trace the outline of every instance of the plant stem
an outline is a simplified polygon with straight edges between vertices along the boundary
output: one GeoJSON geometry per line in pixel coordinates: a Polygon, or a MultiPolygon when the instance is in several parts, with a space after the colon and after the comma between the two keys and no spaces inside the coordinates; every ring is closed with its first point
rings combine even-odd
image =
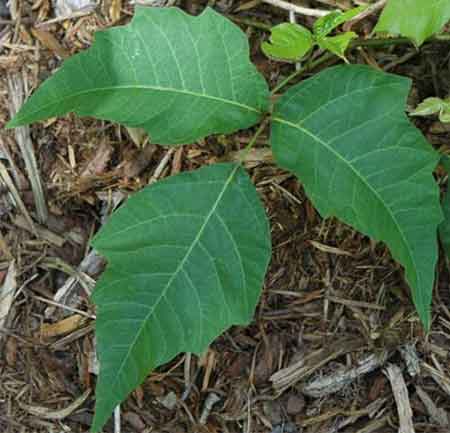
{"type": "MultiPolygon", "coordinates": [[[[354,48],[368,46],[386,46],[404,44],[413,44],[410,39],[403,37],[399,37],[397,38],[385,38],[363,39],[357,39],[351,42],[349,48],[354,48]]],[[[329,60],[334,57],[334,54],[327,52],[314,61],[307,64],[300,69],[295,71],[280,83],[271,91],[271,95],[275,94],[293,79],[301,75],[308,70],[312,69],[329,60]]],[[[445,34],[436,35],[428,40],[429,42],[436,41],[450,41],[450,34],[444,33],[445,34]]]]}
{"type": "Polygon", "coordinates": [[[410,39],[403,37],[399,37],[395,38],[380,38],[362,39],[362,38],[351,41],[349,47],[350,48],[369,46],[385,46],[405,44],[412,44],[412,41],[410,39]]]}
{"type": "Polygon", "coordinates": [[[312,69],[336,56],[329,52],[327,52],[315,60],[306,64],[302,67],[291,74],[287,77],[272,90],[271,93],[272,96],[278,92],[282,88],[286,85],[293,79],[307,71],[307,70],[312,69]]]}
{"type": "Polygon", "coordinates": [[[242,24],[262,30],[268,32],[270,32],[272,26],[264,23],[247,18],[242,18],[237,16],[231,15],[227,15],[228,18],[235,22],[239,24],[242,24]]]}
{"type": "Polygon", "coordinates": [[[450,34],[448,33],[443,33],[441,34],[436,35],[430,40],[441,41],[450,41],[450,34]]]}
{"type": "Polygon", "coordinates": [[[249,142],[245,147],[243,150],[242,155],[239,160],[239,164],[243,165],[250,151],[255,144],[257,140],[267,126],[269,119],[269,117],[265,117],[261,123],[253,136],[249,142]]]}

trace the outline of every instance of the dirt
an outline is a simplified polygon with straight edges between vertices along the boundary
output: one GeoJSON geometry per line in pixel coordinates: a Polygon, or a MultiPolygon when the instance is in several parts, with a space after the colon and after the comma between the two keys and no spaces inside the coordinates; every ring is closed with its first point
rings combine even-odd
{"type": "MultiPolygon", "coordinates": [[[[386,433],[399,431],[398,403],[384,368],[391,364],[399,367],[405,383],[416,432],[449,432],[450,392],[450,299],[448,266],[441,254],[433,302],[431,331],[425,335],[414,309],[402,271],[383,244],[374,242],[333,219],[323,220],[307,199],[298,180],[272,163],[266,130],[246,164],[268,211],[272,229],[273,257],[253,322],[248,327],[233,327],[216,340],[203,356],[184,354],[157,370],[121,405],[121,432],[186,433],[295,433],[386,433]],[[338,380],[351,372],[355,377],[334,389],[338,380]],[[373,368],[361,373],[372,362],[373,368]]],[[[89,251],[88,242],[110,212],[128,196],[152,181],[215,162],[232,159],[251,137],[251,130],[227,137],[217,136],[172,150],[145,142],[118,125],[70,115],[31,126],[30,137],[49,215],[40,222],[28,169],[13,132],[0,131],[0,161],[7,171],[27,212],[23,212],[7,186],[0,184],[0,284],[14,283],[17,290],[0,333],[0,432],[87,432],[93,417],[96,364],[93,327],[95,310],[88,296],[105,265],[102,259],[89,251]],[[59,288],[72,283],[71,295],[54,301],[59,288]],[[32,219],[35,230],[30,230],[27,218],[32,219]]],[[[12,17],[0,10],[0,126],[10,118],[11,78],[25,83],[24,95],[32,91],[60,65],[63,59],[90,46],[94,31],[130,21],[134,5],[116,0],[106,0],[83,15],[55,22],[54,9],[48,0],[11,1],[12,17]]],[[[413,78],[414,87],[409,102],[412,106],[427,96],[447,96],[449,86],[448,43],[431,42],[418,51],[410,44],[352,49],[348,55],[350,63],[363,63],[413,78]]],[[[267,61],[258,46],[268,34],[261,27],[287,20],[286,12],[254,1],[212,2],[213,7],[235,20],[249,36],[253,60],[272,85],[288,75],[295,66],[267,61]]],[[[450,129],[433,118],[416,122],[430,141],[441,153],[449,152],[450,129]]],[[[369,34],[377,18],[370,15],[353,28],[361,35],[369,34]]],[[[309,1],[311,7],[351,6],[351,1],[309,1]]],[[[187,0],[179,5],[191,13],[200,13],[206,3],[187,0]]],[[[436,175],[444,188],[445,174],[438,169],[436,175]]],[[[103,431],[114,432],[112,419],[103,431]]],[[[310,18],[299,17],[299,21],[310,26],[310,18]]],[[[327,66],[303,74],[301,80],[327,66]]]]}

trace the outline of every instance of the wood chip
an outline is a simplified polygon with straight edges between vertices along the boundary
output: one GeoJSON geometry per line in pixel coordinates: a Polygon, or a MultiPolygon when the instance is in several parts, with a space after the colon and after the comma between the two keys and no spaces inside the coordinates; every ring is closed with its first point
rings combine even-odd
{"type": "Polygon", "coordinates": [[[202,425],[206,425],[207,421],[207,420],[214,405],[220,401],[221,399],[218,395],[214,393],[210,393],[206,398],[199,422],[202,425]]]}
{"type": "Polygon", "coordinates": [[[422,363],[422,368],[430,374],[430,375],[433,379],[441,388],[449,397],[450,395],[450,379],[443,374],[442,372],[437,369],[426,363],[422,363]]]}
{"type": "MultiPolygon", "coordinates": [[[[47,203],[45,198],[44,191],[31,138],[30,131],[28,126],[22,126],[14,129],[15,137],[25,163],[26,169],[31,185],[35,202],[38,219],[41,223],[45,223],[47,219],[48,215],[47,203]]],[[[10,112],[11,118],[19,111],[24,101],[27,85],[25,79],[19,74],[8,75],[8,83],[10,98],[10,112]]]]}
{"type": "Polygon", "coordinates": [[[420,372],[420,361],[414,344],[406,344],[400,348],[400,353],[406,365],[408,373],[411,377],[417,376],[420,372]]]}
{"type": "Polygon", "coordinates": [[[133,151],[129,153],[124,161],[118,165],[114,171],[114,174],[121,177],[125,177],[130,178],[137,177],[142,171],[148,167],[157,149],[157,146],[153,144],[147,144],[141,149],[133,149],[133,151]]]}
{"type": "Polygon", "coordinates": [[[264,147],[256,147],[258,148],[253,148],[248,152],[244,149],[238,151],[230,152],[225,155],[222,160],[225,161],[230,161],[241,162],[244,157],[243,163],[249,168],[254,168],[264,163],[273,163],[273,157],[271,149],[264,147]]]}
{"type": "Polygon", "coordinates": [[[182,166],[183,150],[183,146],[182,148],[181,146],[176,149],[172,162],[171,175],[174,175],[180,173],[182,166]]]}
{"type": "Polygon", "coordinates": [[[43,46],[51,51],[59,57],[63,59],[69,58],[70,54],[58,41],[51,33],[43,29],[33,28],[31,32],[39,41],[43,46]]]}
{"type": "Polygon", "coordinates": [[[391,385],[397,407],[400,427],[398,433],[415,433],[413,422],[413,416],[407,388],[401,369],[397,365],[391,364],[385,368],[385,373],[389,380],[391,385]]]}
{"type": "Polygon", "coordinates": [[[33,231],[24,215],[18,215],[13,218],[13,224],[18,227],[36,234],[40,238],[45,240],[54,245],[58,247],[62,247],[65,242],[64,238],[52,232],[44,227],[33,224],[33,231]]]}
{"type": "Polygon", "coordinates": [[[3,181],[7,188],[14,202],[17,207],[22,213],[25,221],[27,229],[37,236],[37,232],[33,221],[17,189],[6,168],[2,162],[0,162],[0,177],[3,181]]]}
{"type": "Polygon", "coordinates": [[[372,354],[361,360],[358,365],[352,368],[338,371],[328,375],[316,378],[302,388],[302,393],[305,395],[316,398],[321,398],[327,395],[337,392],[360,377],[373,371],[381,367],[386,360],[387,355],[386,353],[380,356],[372,354]]]}
{"type": "Polygon", "coordinates": [[[109,11],[111,20],[113,23],[119,20],[121,16],[122,2],[122,0],[112,0],[110,9],[109,11]]]}
{"type": "Polygon", "coordinates": [[[358,339],[343,339],[328,347],[316,350],[310,353],[299,361],[292,364],[278,371],[269,378],[275,390],[279,393],[294,385],[301,380],[306,380],[318,370],[337,358],[347,353],[363,349],[366,346],[358,339]]]}
{"type": "MultiPolygon", "coordinates": [[[[7,274],[4,282],[0,290],[0,329],[3,329],[7,322],[8,317],[17,288],[17,273],[14,259],[9,265],[7,274]]],[[[0,333],[0,341],[4,334],[0,333]]]]}
{"type": "MultiPolygon", "coordinates": [[[[95,282],[91,276],[97,275],[101,270],[105,263],[105,259],[92,250],[82,261],[76,270],[76,274],[69,277],[66,281],[57,291],[53,299],[55,302],[63,304],[72,308],[75,308],[79,306],[81,299],[77,295],[79,287],[83,288],[86,293],[92,292],[95,282]]],[[[51,306],[45,309],[45,317],[49,318],[52,317],[56,308],[51,306]]]]}
{"type": "Polygon", "coordinates": [[[432,399],[420,386],[416,386],[416,390],[417,394],[423,403],[429,414],[431,419],[442,427],[448,427],[450,426],[447,412],[443,409],[436,406],[432,399]]]}
{"type": "Polygon", "coordinates": [[[90,176],[99,175],[103,174],[114,150],[113,146],[109,142],[104,140],[100,144],[96,149],[94,156],[87,164],[81,173],[80,177],[85,177],[90,176]]]}
{"type": "Polygon", "coordinates": [[[80,328],[86,321],[86,317],[78,314],[73,315],[68,317],[55,323],[49,324],[45,323],[41,325],[40,333],[42,338],[49,338],[56,337],[62,335],[68,334],[80,328]]]}
{"type": "Polygon", "coordinates": [[[320,251],[327,253],[338,255],[351,256],[351,253],[348,252],[341,249],[323,244],[316,241],[310,240],[309,242],[312,246],[320,251]]]}

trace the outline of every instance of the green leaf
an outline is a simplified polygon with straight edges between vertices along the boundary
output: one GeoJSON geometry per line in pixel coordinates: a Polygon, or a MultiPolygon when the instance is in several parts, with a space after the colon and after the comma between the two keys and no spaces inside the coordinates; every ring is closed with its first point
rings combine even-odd
{"type": "Polygon", "coordinates": [[[317,40],[321,39],[328,35],[329,33],[340,25],[350,20],[363,11],[367,6],[360,6],[349,10],[345,12],[337,11],[332,12],[316,20],[313,27],[314,33],[317,40]]]}
{"type": "Polygon", "coordinates": [[[297,61],[304,57],[313,46],[317,44],[323,49],[328,50],[345,60],[344,54],[351,40],[357,36],[354,32],[349,32],[331,37],[326,37],[330,32],[341,24],[351,19],[366,8],[362,6],[350,10],[344,13],[337,11],[320,18],[314,23],[314,35],[306,28],[300,25],[292,23],[285,23],[275,26],[271,30],[270,42],[263,42],[261,48],[265,55],[276,60],[297,61]]]}
{"type": "Polygon", "coordinates": [[[357,37],[357,34],[353,32],[346,32],[336,36],[329,37],[325,37],[319,40],[318,44],[322,49],[327,50],[331,52],[345,60],[346,60],[345,56],[345,52],[351,40],[357,37]]]}
{"type": "Polygon", "coordinates": [[[424,326],[428,329],[430,322],[429,306],[431,302],[437,251],[437,227],[442,218],[439,200],[439,191],[432,174],[439,157],[422,135],[409,121],[404,112],[411,81],[405,78],[380,72],[365,66],[341,66],[327,69],[314,77],[293,87],[276,102],[271,139],[275,158],[280,165],[296,174],[303,183],[307,194],[323,217],[335,216],[363,233],[387,244],[394,258],[405,267],[406,278],[412,290],[413,299],[424,326]]]}
{"type": "Polygon", "coordinates": [[[450,104],[446,103],[445,103],[442,109],[439,114],[439,120],[444,123],[449,123],[450,121],[450,104]]]}
{"type": "Polygon", "coordinates": [[[103,426],[115,407],[137,386],[142,383],[152,369],[167,362],[182,351],[202,353],[213,339],[233,324],[245,325],[251,320],[260,293],[271,252],[270,235],[268,221],[255,188],[243,168],[234,164],[218,164],[171,177],[146,188],[135,195],[113,215],[94,240],[93,247],[108,258],[108,267],[98,282],[93,298],[97,306],[96,334],[100,368],[100,374],[96,389],[96,411],[92,431],[96,432],[103,426]]]}
{"type": "Polygon", "coordinates": [[[444,221],[440,224],[439,229],[439,234],[441,242],[448,259],[450,259],[450,189],[448,189],[443,197],[442,205],[442,209],[444,216],[444,221]]]}
{"type": "Polygon", "coordinates": [[[444,123],[450,122],[450,103],[447,98],[445,101],[440,98],[436,97],[430,97],[421,102],[415,110],[410,113],[413,116],[425,116],[438,113],[439,115],[439,120],[444,123]]]}
{"type": "Polygon", "coordinates": [[[295,61],[299,60],[306,55],[313,45],[313,38],[311,32],[301,25],[290,23],[283,23],[272,28],[271,31],[270,42],[263,42],[261,46],[262,50],[266,56],[280,60],[295,61]]]}
{"type": "Polygon", "coordinates": [[[450,1],[446,0],[389,0],[375,28],[376,32],[383,32],[395,35],[401,35],[412,39],[417,46],[420,46],[423,42],[434,34],[438,33],[450,19],[450,1]]]}
{"type": "Polygon", "coordinates": [[[410,114],[413,116],[427,116],[433,114],[438,113],[442,110],[444,103],[442,99],[435,97],[430,97],[422,101],[410,114]]]}
{"type": "Polygon", "coordinates": [[[142,127],[149,133],[153,142],[164,144],[180,144],[193,142],[202,137],[215,133],[229,133],[255,124],[268,107],[268,90],[266,82],[249,60],[249,49],[246,35],[235,25],[219,14],[208,8],[198,17],[189,16],[177,8],[138,8],[131,24],[97,33],[92,47],[66,61],[61,69],[43,84],[27,102],[7,127],[14,127],[71,112],[84,116],[91,116],[121,123],[129,127],[142,127]]]}

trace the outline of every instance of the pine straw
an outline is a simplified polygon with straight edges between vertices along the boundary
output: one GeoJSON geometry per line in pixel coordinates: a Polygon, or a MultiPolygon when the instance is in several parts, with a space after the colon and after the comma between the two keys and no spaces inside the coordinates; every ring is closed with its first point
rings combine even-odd
{"type": "MultiPolygon", "coordinates": [[[[386,361],[400,368],[407,387],[416,432],[444,432],[450,406],[449,341],[450,337],[449,276],[445,263],[440,262],[433,306],[433,322],[430,334],[425,336],[410,301],[402,270],[391,258],[384,245],[374,243],[335,220],[322,221],[309,202],[297,180],[273,165],[265,136],[261,139],[246,164],[264,202],[271,220],[274,254],[261,300],[252,323],[247,327],[234,327],[217,339],[204,356],[182,355],[152,374],[122,406],[123,432],[195,433],[208,432],[396,432],[399,420],[395,398],[383,368],[386,361]]],[[[87,242],[110,211],[130,193],[157,179],[219,161],[233,159],[249,139],[251,131],[228,137],[215,137],[171,151],[150,144],[138,149],[126,130],[116,125],[68,116],[32,126],[31,135],[50,213],[46,222],[38,224],[34,199],[24,164],[12,133],[1,132],[0,154],[19,196],[35,224],[31,231],[9,187],[0,185],[0,282],[5,283],[13,257],[17,271],[17,289],[5,328],[0,332],[0,432],[86,432],[92,420],[94,400],[95,370],[93,319],[95,312],[87,296],[104,263],[88,251],[87,242]],[[54,295],[64,284],[70,289],[54,305],[54,295]]],[[[0,96],[0,125],[8,120],[6,72],[23,74],[33,89],[60,64],[59,56],[70,55],[90,45],[94,30],[112,25],[111,14],[121,23],[128,21],[132,11],[130,4],[102,3],[96,12],[62,22],[48,23],[53,17],[47,0],[20,4],[22,25],[12,22],[0,30],[0,96]]],[[[351,62],[385,66],[416,78],[415,99],[421,99],[431,93],[429,76],[433,77],[431,87],[446,88],[446,59],[440,44],[425,47],[419,55],[409,47],[373,51],[369,48],[351,52],[351,62]]],[[[284,19],[284,12],[250,1],[218,6],[228,15],[239,5],[238,16],[250,36],[255,63],[272,83],[292,70],[290,65],[273,64],[264,59],[256,48],[264,35],[257,29],[284,19]],[[249,27],[254,20],[264,26],[249,27]]],[[[436,124],[421,122],[430,140],[445,151],[449,148],[448,131],[436,130],[436,124]]],[[[370,16],[356,26],[361,34],[370,29],[374,20],[370,16]]],[[[187,1],[185,7],[193,13],[203,6],[187,1]]],[[[334,1],[324,0],[309,3],[322,9],[334,1]]],[[[111,421],[104,431],[114,431],[111,421]]]]}

